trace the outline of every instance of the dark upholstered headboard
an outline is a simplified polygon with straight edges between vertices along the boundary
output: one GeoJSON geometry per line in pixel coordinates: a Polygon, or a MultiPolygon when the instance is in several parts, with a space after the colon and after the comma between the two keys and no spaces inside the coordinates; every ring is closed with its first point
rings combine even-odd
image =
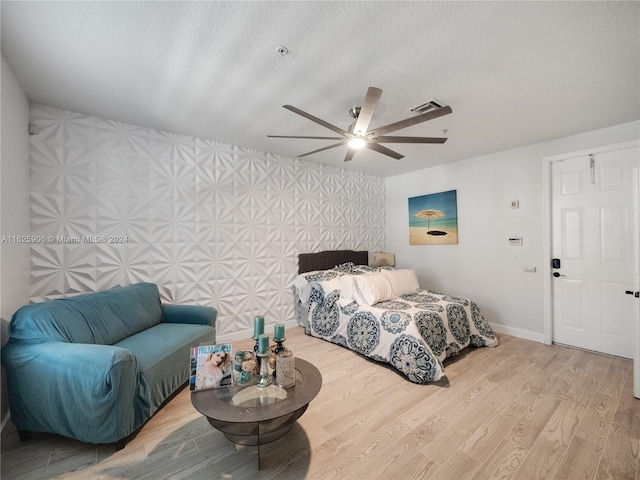
{"type": "Polygon", "coordinates": [[[299,267],[298,274],[316,270],[323,270],[332,268],[343,263],[352,262],[356,265],[368,265],[368,251],[338,250],[334,251],[326,251],[315,253],[299,254],[299,267]]]}

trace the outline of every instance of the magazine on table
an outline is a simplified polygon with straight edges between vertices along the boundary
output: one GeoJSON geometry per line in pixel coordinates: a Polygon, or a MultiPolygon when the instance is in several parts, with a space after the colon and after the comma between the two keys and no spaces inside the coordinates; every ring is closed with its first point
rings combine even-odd
{"type": "Polygon", "coordinates": [[[232,344],[216,344],[214,345],[202,345],[191,348],[191,366],[190,389],[194,391],[222,387],[231,385],[233,367],[232,352],[232,344]]]}

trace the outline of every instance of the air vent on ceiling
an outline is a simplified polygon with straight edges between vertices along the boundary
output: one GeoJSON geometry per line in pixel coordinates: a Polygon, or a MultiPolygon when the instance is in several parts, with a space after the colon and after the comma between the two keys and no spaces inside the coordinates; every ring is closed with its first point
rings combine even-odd
{"type": "Polygon", "coordinates": [[[438,109],[447,105],[436,99],[431,99],[429,101],[410,108],[409,111],[417,113],[424,113],[428,111],[438,109]]]}

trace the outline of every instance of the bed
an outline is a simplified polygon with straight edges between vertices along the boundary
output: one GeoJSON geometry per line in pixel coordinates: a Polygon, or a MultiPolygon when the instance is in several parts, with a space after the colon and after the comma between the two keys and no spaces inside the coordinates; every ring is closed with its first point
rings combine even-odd
{"type": "Polygon", "coordinates": [[[348,348],[373,360],[389,364],[412,382],[422,384],[438,381],[444,374],[443,361],[467,347],[490,347],[498,344],[498,339],[477,304],[470,299],[420,288],[415,271],[390,267],[368,267],[368,251],[341,250],[299,255],[299,273],[294,282],[298,321],[307,334],[348,348]]]}

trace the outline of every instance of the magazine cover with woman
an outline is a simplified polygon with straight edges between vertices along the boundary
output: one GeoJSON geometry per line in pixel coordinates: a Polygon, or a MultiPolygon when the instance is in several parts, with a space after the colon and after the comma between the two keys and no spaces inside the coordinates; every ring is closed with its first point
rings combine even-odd
{"type": "Polygon", "coordinates": [[[191,390],[199,390],[208,389],[231,385],[231,378],[233,366],[232,357],[232,344],[217,344],[215,345],[203,345],[191,348],[191,371],[190,386],[191,390]]]}

